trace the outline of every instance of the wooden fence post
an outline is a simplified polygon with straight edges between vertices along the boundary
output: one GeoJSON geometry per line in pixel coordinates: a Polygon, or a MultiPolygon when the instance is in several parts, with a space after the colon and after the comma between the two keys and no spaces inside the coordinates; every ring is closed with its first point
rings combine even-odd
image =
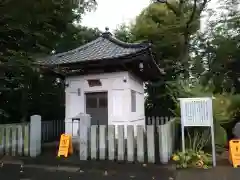
{"type": "Polygon", "coordinates": [[[88,158],[88,151],[89,139],[91,124],[91,119],[90,115],[86,114],[82,114],[80,118],[79,125],[79,152],[80,160],[87,160],[88,158]]]}
{"type": "Polygon", "coordinates": [[[29,135],[30,141],[30,155],[31,157],[35,157],[39,155],[40,155],[41,151],[41,116],[37,115],[33,115],[32,117],[31,115],[30,122],[30,137],[29,135]]]}
{"type": "Polygon", "coordinates": [[[31,125],[27,124],[23,126],[23,146],[24,156],[29,156],[29,152],[30,144],[29,140],[30,136],[30,130],[29,132],[30,126],[31,125]]]}
{"type": "Polygon", "coordinates": [[[168,162],[168,158],[167,145],[168,147],[167,136],[166,138],[167,134],[165,125],[160,125],[159,127],[158,125],[159,140],[159,144],[160,158],[160,162],[164,164],[165,164],[168,162]]]}
{"type": "Polygon", "coordinates": [[[166,123],[167,128],[168,132],[168,141],[167,139],[168,143],[168,161],[171,157],[172,151],[172,129],[171,125],[172,127],[172,122],[170,121],[166,123]]]}
{"type": "Polygon", "coordinates": [[[106,143],[106,125],[100,125],[99,128],[99,159],[101,160],[105,160],[106,158],[106,146],[107,148],[106,143]]]}
{"type": "Polygon", "coordinates": [[[12,148],[12,155],[15,156],[16,155],[17,141],[17,125],[14,125],[12,128],[12,140],[11,144],[12,148]]]}
{"type": "Polygon", "coordinates": [[[134,131],[134,127],[132,125],[128,125],[127,128],[127,159],[129,162],[133,162],[134,161],[135,145],[134,131]]]}
{"type": "Polygon", "coordinates": [[[150,163],[154,163],[155,161],[155,142],[154,137],[155,139],[154,134],[154,125],[147,125],[147,146],[148,158],[148,162],[150,163]]]}
{"type": "Polygon", "coordinates": [[[124,129],[124,125],[119,125],[118,128],[118,159],[119,161],[123,161],[125,157],[124,158],[125,152],[125,138],[124,129]]]}
{"type": "Polygon", "coordinates": [[[3,155],[4,151],[5,143],[5,130],[4,126],[0,126],[0,155],[3,155]]]}
{"type": "Polygon", "coordinates": [[[18,131],[17,130],[18,136],[18,141],[17,139],[18,148],[17,146],[18,151],[17,149],[18,155],[22,156],[23,154],[23,126],[22,125],[18,125],[17,127],[18,131]]]}
{"type": "Polygon", "coordinates": [[[142,162],[140,163],[144,162],[145,151],[144,136],[145,138],[144,133],[144,127],[140,125],[138,125],[137,128],[137,158],[138,162],[142,162]]]}
{"type": "Polygon", "coordinates": [[[95,159],[97,159],[98,145],[97,138],[98,140],[98,133],[97,135],[98,130],[98,126],[96,125],[92,125],[90,129],[91,129],[90,134],[90,149],[91,159],[97,160],[95,159]]]}
{"type": "Polygon", "coordinates": [[[108,128],[108,156],[109,160],[114,160],[115,158],[116,147],[115,143],[116,145],[115,140],[115,126],[113,125],[109,125],[108,128]]]}
{"type": "Polygon", "coordinates": [[[6,155],[10,155],[10,151],[11,141],[11,127],[8,125],[6,125],[5,128],[6,131],[4,132],[6,132],[5,137],[5,153],[6,155]]]}

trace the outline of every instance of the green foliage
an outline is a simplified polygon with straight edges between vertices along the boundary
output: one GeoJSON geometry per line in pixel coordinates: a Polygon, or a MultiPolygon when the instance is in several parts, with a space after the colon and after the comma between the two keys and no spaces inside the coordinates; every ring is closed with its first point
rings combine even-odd
{"type": "Polygon", "coordinates": [[[200,78],[201,82],[204,86],[210,84],[214,84],[214,92],[218,93],[229,92],[240,93],[240,83],[239,79],[240,75],[239,73],[240,63],[239,59],[240,53],[239,49],[240,31],[240,25],[239,21],[240,17],[239,8],[240,2],[236,1],[222,0],[220,18],[218,12],[220,11],[214,12],[214,9],[208,13],[213,17],[214,16],[219,17],[208,21],[208,27],[205,32],[199,34],[194,43],[195,44],[195,48],[194,52],[195,56],[193,59],[193,69],[195,70],[195,74],[200,78]],[[201,66],[200,64],[206,68],[205,70],[196,67],[201,66]]]}
{"type": "Polygon", "coordinates": [[[189,149],[187,149],[185,153],[181,152],[178,152],[173,155],[173,159],[176,163],[177,164],[177,168],[187,168],[191,167],[196,168],[202,168],[206,169],[210,167],[212,163],[211,159],[211,155],[203,152],[204,151],[196,151],[189,149]]]}
{"type": "Polygon", "coordinates": [[[66,51],[79,47],[79,45],[81,45],[86,44],[86,43],[96,39],[100,34],[101,33],[99,29],[95,28],[94,29],[82,26],[76,26],[70,25],[72,26],[69,26],[67,31],[63,33],[61,37],[57,42],[55,48],[54,46],[55,53],[65,52],[66,51]]]}
{"type": "MultiPolygon", "coordinates": [[[[206,169],[210,167],[212,164],[212,156],[209,154],[204,152],[204,148],[209,145],[211,141],[210,130],[196,127],[189,127],[187,130],[187,134],[185,143],[186,147],[186,152],[184,153],[179,151],[174,154],[172,159],[176,162],[177,166],[177,168],[186,168],[190,167],[197,168],[202,168],[206,169]]],[[[215,141],[218,142],[218,140],[215,141]]]]}
{"type": "Polygon", "coordinates": [[[181,34],[184,23],[183,24],[183,19],[180,21],[177,19],[175,14],[164,4],[152,4],[141,12],[141,14],[136,18],[136,22],[131,26],[131,31],[135,40],[150,40],[155,46],[156,53],[158,54],[159,62],[162,66],[165,60],[167,64],[167,60],[176,61],[180,53],[180,48],[181,34]]]}
{"type": "Polygon", "coordinates": [[[228,123],[233,120],[236,115],[240,112],[240,96],[238,95],[226,93],[222,94],[216,93],[218,94],[213,94],[213,88],[211,87],[206,87],[202,86],[199,84],[193,85],[191,86],[188,81],[179,81],[175,84],[176,83],[169,83],[168,85],[168,89],[171,95],[171,96],[176,104],[176,108],[174,111],[177,116],[180,116],[180,107],[179,103],[178,98],[202,97],[213,97],[213,111],[214,119],[220,124],[228,123]]]}
{"type": "Polygon", "coordinates": [[[131,32],[131,29],[125,24],[123,24],[117,28],[114,32],[114,36],[118,39],[124,42],[128,42],[129,43],[133,42],[133,36],[131,32]]]}
{"type": "Polygon", "coordinates": [[[208,129],[204,129],[193,127],[191,128],[189,128],[185,131],[187,131],[186,144],[186,148],[189,149],[190,149],[196,152],[202,151],[205,146],[209,143],[210,139],[210,131],[208,129]]]}
{"type": "Polygon", "coordinates": [[[38,0],[34,1],[30,0],[21,1],[15,0],[4,0],[0,2],[0,32],[1,36],[0,51],[0,111],[0,122],[13,121],[26,121],[29,116],[36,113],[40,114],[46,118],[63,118],[64,114],[64,87],[60,84],[56,84],[55,77],[42,77],[42,72],[37,71],[38,67],[34,63],[36,56],[50,54],[53,50],[56,52],[65,51],[89,41],[99,33],[99,31],[82,27],[75,27],[73,23],[79,21],[84,13],[92,9],[96,4],[94,0],[85,0],[81,1],[77,4],[73,1],[65,1],[57,0],[53,1],[45,0],[38,0]]]}
{"type": "Polygon", "coordinates": [[[124,25],[119,28],[115,33],[116,36],[122,40],[129,42],[150,41],[153,45],[154,58],[160,66],[166,73],[159,82],[151,83],[150,82],[146,84],[146,92],[148,95],[146,99],[146,113],[148,114],[159,115],[159,111],[163,115],[172,115],[167,108],[173,108],[174,104],[167,92],[166,82],[176,80],[180,73],[185,72],[188,74],[188,68],[182,68],[183,61],[187,62],[189,57],[186,46],[190,43],[187,41],[190,36],[196,33],[200,26],[200,19],[199,17],[201,13],[198,8],[202,6],[197,1],[196,10],[195,12],[194,4],[190,1],[183,1],[180,5],[179,1],[169,0],[168,3],[153,3],[144,9],[142,11],[137,17],[134,23],[127,27],[124,25]],[[192,14],[193,18],[191,19],[192,14]]]}
{"type": "Polygon", "coordinates": [[[223,124],[231,122],[234,118],[240,111],[240,104],[239,95],[223,94],[216,94],[215,96],[214,94],[213,106],[214,118],[219,124],[223,124]]]}
{"type": "MultiPolygon", "coordinates": [[[[169,80],[172,76],[174,78],[179,75],[179,71],[188,71],[188,69],[182,69],[181,66],[186,59],[182,58],[189,58],[189,55],[184,53],[188,53],[188,48],[184,47],[189,44],[188,40],[190,36],[196,33],[200,26],[200,16],[201,12],[198,11],[198,8],[195,9],[193,4],[189,1],[184,1],[180,3],[174,0],[172,1],[168,1],[168,3],[154,3],[149,6],[141,12],[141,13],[136,19],[135,23],[131,27],[131,32],[134,40],[148,40],[152,42],[154,46],[154,52],[156,52],[156,60],[165,71],[169,80]],[[193,15],[193,18],[190,17],[193,15]],[[187,52],[184,51],[187,50],[187,52]]],[[[195,6],[200,7],[198,4],[195,6]]]]}
{"type": "MultiPolygon", "coordinates": [[[[216,143],[220,151],[224,146],[228,145],[227,144],[227,136],[226,131],[222,126],[229,123],[233,121],[240,111],[240,100],[239,95],[231,94],[227,93],[221,94],[214,94],[212,90],[214,89],[211,87],[204,87],[199,84],[192,84],[188,81],[183,81],[179,80],[178,83],[169,83],[168,85],[168,89],[171,95],[171,96],[174,100],[176,107],[173,111],[173,112],[178,120],[179,124],[180,122],[180,104],[178,98],[204,97],[213,97],[213,113],[215,131],[216,143]]],[[[190,135],[193,135],[192,131],[190,135]]],[[[205,146],[210,146],[210,144],[209,144],[205,146]]]]}
{"type": "MultiPolygon", "coordinates": [[[[228,145],[228,139],[226,130],[219,124],[217,123],[216,122],[214,126],[215,130],[215,139],[216,151],[220,153],[224,151],[226,146],[228,145]]],[[[209,140],[209,143],[206,145],[208,149],[211,149],[212,146],[210,145],[212,145],[209,140]]]]}

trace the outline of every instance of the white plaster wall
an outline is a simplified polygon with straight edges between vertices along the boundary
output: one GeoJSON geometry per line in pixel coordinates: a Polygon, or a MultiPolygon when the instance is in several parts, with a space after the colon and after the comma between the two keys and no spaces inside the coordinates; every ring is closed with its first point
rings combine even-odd
{"type": "MultiPolygon", "coordinates": [[[[65,88],[66,95],[65,118],[65,125],[66,133],[72,133],[72,117],[76,116],[79,113],[86,113],[85,98],[85,93],[90,92],[108,92],[108,124],[125,123],[123,122],[128,120],[127,115],[128,107],[122,104],[122,109],[123,113],[119,116],[115,116],[113,113],[113,103],[115,91],[120,91],[122,96],[118,98],[123,102],[129,105],[127,95],[127,90],[129,86],[128,82],[124,82],[123,80],[128,78],[128,72],[115,72],[117,73],[112,73],[100,74],[80,76],[70,77],[66,77],[66,82],[70,86],[65,88]],[[89,87],[87,80],[91,79],[100,79],[102,83],[102,86],[94,87],[89,87]],[[80,96],[77,95],[77,90],[79,87],[81,92],[80,96]]],[[[77,134],[77,128],[73,128],[74,130],[73,134],[77,134]]],[[[114,104],[119,106],[120,106],[119,102],[114,104]]],[[[75,123],[73,126],[75,127],[75,123]]]]}
{"type": "Polygon", "coordinates": [[[131,112],[131,106],[130,108],[130,112],[128,116],[128,118],[131,124],[134,125],[145,125],[145,116],[144,99],[144,86],[143,81],[136,77],[132,74],[129,73],[129,79],[130,91],[129,89],[130,96],[131,98],[131,90],[134,90],[136,93],[136,112],[131,112]]]}
{"type": "Polygon", "coordinates": [[[78,134],[77,133],[78,128],[73,128],[78,125],[77,121],[73,126],[72,123],[72,117],[76,116],[79,113],[86,113],[85,100],[85,93],[90,92],[108,92],[108,125],[129,125],[127,124],[135,125],[140,124],[145,126],[144,101],[144,93],[143,82],[127,72],[114,72],[116,73],[111,73],[88,75],[83,76],[67,77],[66,82],[70,86],[65,88],[66,95],[65,118],[65,129],[66,133],[71,133],[73,136],[78,134]],[[131,112],[131,90],[137,91],[137,103],[136,112],[131,112]],[[100,79],[102,83],[102,86],[94,87],[89,87],[88,82],[89,79],[100,79]],[[80,88],[80,96],[78,96],[77,91],[78,88],[80,88]],[[123,82],[125,78],[127,81],[123,82]],[[74,129],[72,133],[72,128],[74,129]]]}

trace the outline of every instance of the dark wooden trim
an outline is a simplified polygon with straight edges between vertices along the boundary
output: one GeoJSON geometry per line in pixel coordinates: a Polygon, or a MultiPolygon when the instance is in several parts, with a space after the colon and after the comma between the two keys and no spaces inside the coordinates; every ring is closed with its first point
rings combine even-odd
{"type": "Polygon", "coordinates": [[[53,74],[57,75],[61,77],[68,76],[76,76],[90,74],[103,73],[107,73],[124,71],[128,71],[132,73],[137,76],[144,81],[151,81],[158,80],[161,78],[161,74],[159,68],[156,63],[151,53],[150,49],[142,51],[137,54],[129,56],[117,58],[118,59],[106,59],[102,60],[90,61],[78,63],[62,65],[49,66],[49,67],[43,66],[50,71],[53,71],[53,74]],[[143,72],[141,72],[139,68],[139,64],[141,61],[144,65],[143,72]]]}

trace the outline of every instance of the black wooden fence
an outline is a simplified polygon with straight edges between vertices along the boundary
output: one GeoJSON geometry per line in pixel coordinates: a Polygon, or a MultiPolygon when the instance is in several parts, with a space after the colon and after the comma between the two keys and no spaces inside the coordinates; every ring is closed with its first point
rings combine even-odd
{"type": "Polygon", "coordinates": [[[59,141],[60,139],[61,133],[62,135],[65,131],[65,125],[64,120],[53,120],[51,121],[42,121],[42,135],[41,137],[42,143],[48,142],[59,141]]]}
{"type": "MultiPolygon", "coordinates": [[[[60,139],[61,133],[62,135],[65,131],[65,121],[63,120],[52,120],[50,121],[42,121],[42,139],[42,143],[51,142],[55,141],[59,141],[60,139]]],[[[162,125],[166,123],[172,119],[172,117],[166,117],[153,116],[149,117],[146,117],[146,125],[162,125]]]]}

